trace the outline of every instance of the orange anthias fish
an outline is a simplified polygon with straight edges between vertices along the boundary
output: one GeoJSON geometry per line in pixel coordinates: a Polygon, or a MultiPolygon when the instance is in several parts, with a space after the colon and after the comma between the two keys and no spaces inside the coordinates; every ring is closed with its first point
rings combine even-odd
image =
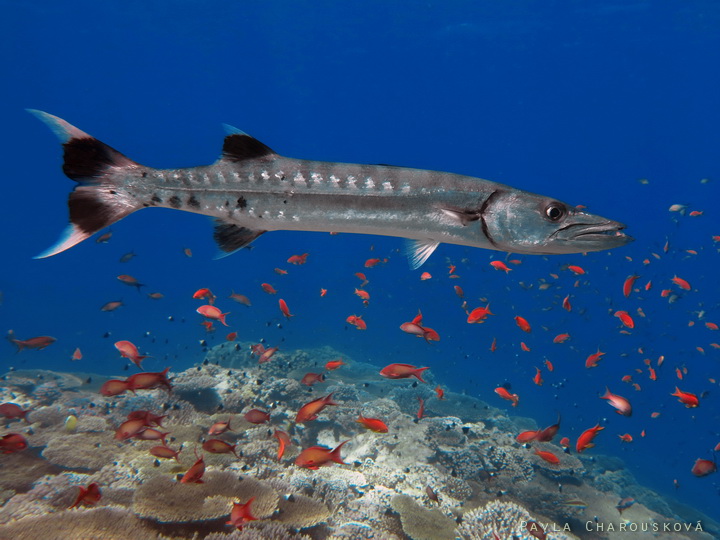
{"type": "Polygon", "coordinates": [[[672,277],[672,282],[677,285],[681,288],[685,290],[691,290],[691,286],[688,281],[684,279],[677,276],[672,277]]]}
{"type": "Polygon", "coordinates": [[[291,314],[286,302],[282,299],[279,299],[279,308],[282,314],[288,319],[294,316],[295,315],[291,314]]]}
{"type": "Polygon", "coordinates": [[[421,382],[426,382],[422,377],[422,372],[431,368],[427,367],[423,367],[419,368],[409,364],[395,363],[387,366],[380,371],[381,376],[391,379],[397,379],[413,377],[417,378],[421,382]]]}
{"type": "Polygon", "coordinates": [[[606,392],[600,399],[606,399],[611,406],[615,408],[617,413],[628,417],[632,415],[632,408],[630,402],[625,398],[621,396],[617,395],[611,393],[608,387],[606,387],[606,392]]]}
{"type": "Polygon", "coordinates": [[[346,364],[342,359],[338,359],[336,360],[328,361],[325,365],[325,369],[329,371],[335,370],[346,364]]]}
{"type": "Polygon", "coordinates": [[[500,261],[492,261],[489,263],[494,269],[504,271],[507,275],[512,269],[507,266],[504,262],[500,261]]]}
{"type": "Polygon", "coordinates": [[[153,389],[161,387],[165,387],[169,392],[172,388],[167,376],[170,369],[169,367],[161,372],[145,372],[137,373],[131,376],[126,380],[129,390],[133,391],[141,389],[153,389]]]}
{"type": "Polygon", "coordinates": [[[306,263],[307,261],[308,253],[305,253],[301,255],[294,255],[288,258],[287,261],[288,263],[296,265],[302,265],[306,263]]]}
{"type": "Polygon", "coordinates": [[[533,379],[534,384],[539,385],[537,386],[542,386],[543,382],[541,370],[540,369],[536,367],[536,373],[533,379]]]}
{"type": "Polygon", "coordinates": [[[301,407],[296,416],[295,421],[297,423],[301,423],[315,420],[320,412],[327,406],[338,405],[338,403],[332,400],[332,392],[326,396],[309,402],[301,407]]]}
{"type": "Polygon", "coordinates": [[[683,404],[688,408],[694,408],[699,406],[699,400],[696,394],[681,391],[676,385],[675,392],[670,395],[677,397],[679,402],[683,404]]]}
{"type": "Polygon", "coordinates": [[[128,341],[119,341],[114,344],[116,349],[120,352],[121,356],[128,359],[135,364],[138,368],[142,369],[141,363],[143,359],[147,358],[149,355],[140,355],[138,349],[132,342],[128,341]]]}
{"type": "Polygon", "coordinates": [[[561,333],[563,334],[559,334],[553,339],[553,343],[557,344],[559,343],[563,343],[569,339],[571,334],[567,333],[561,333]]]}
{"type": "Polygon", "coordinates": [[[207,300],[210,305],[214,304],[216,297],[209,288],[200,288],[193,294],[192,299],[200,299],[207,300]]]}
{"type": "Polygon", "coordinates": [[[244,504],[234,502],[227,525],[231,525],[235,527],[239,530],[242,530],[244,525],[251,521],[259,519],[253,515],[250,507],[256,497],[252,497],[244,504]]]}
{"type": "Polygon", "coordinates": [[[231,445],[228,443],[219,439],[209,439],[203,443],[202,448],[206,451],[215,454],[222,454],[231,453],[237,457],[238,457],[235,450],[236,445],[231,445]]]}
{"type": "Polygon", "coordinates": [[[484,307],[478,307],[473,310],[468,314],[467,323],[471,324],[476,323],[484,323],[488,315],[493,315],[489,307],[490,304],[488,304],[484,307]]]}
{"type": "Polygon", "coordinates": [[[566,267],[568,268],[567,269],[571,271],[575,274],[578,275],[582,275],[586,273],[584,269],[582,267],[575,265],[570,265],[566,267]]]}
{"type": "Polygon", "coordinates": [[[501,386],[502,387],[498,387],[493,391],[502,398],[506,400],[511,401],[513,407],[517,407],[519,402],[519,398],[518,394],[511,394],[506,388],[501,386]]]}
{"type": "Polygon", "coordinates": [[[204,483],[202,477],[205,471],[205,465],[203,456],[200,456],[197,460],[183,476],[180,480],[181,483],[204,483]]]}
{"type": "Polygon", "coordinates": [[[15,419],[23,419],[29,423],[31,422],[25,417],[32,410],[23,410],[19,405],[12,403],[4,403],[0,405],[0,417],[10,420],[15,419]]]}
{"type": "Polygon", "coordinates": [[[560,415],[559,415],[556,423],[541,430],[537,430],[535,439],[539,442],[550,442],[555,436],[560,429],[561,419],[560,415]]]}
{"type": "Polygon", "coordinates": [[[625,311],[619,310],[614,313],[614,316],[619,318],[623,325],[628,328],[633,329],[635,325],[634,326],[634,321],[630,315],[625,311]]]}
{"type": "Polygon", "coordinates": [[[78,361],[82,359],[83,357],[82,353],[80,347],[76,348],[72,355],[71,360],[72,361],[78,361]]]}
{"type": "Polygon", "coordinates": [[[223,421],[219,421],[213,424],[209,429],[208,434],[211,435],[219,435],[224,433],[228,431],[232,431],[230,424],[231,418],[228,418],[228,420],[224,422],[223,421]]]}
{"type": "Polygon", "coordinates": [[[563,309],[564,309],[569,312],[573,309],[572,308],[570,301],[570,297],[568,294],[563,300],[562,305],[563,309]]]}
{"type": "Polygon", "coordinates": [[[369,418],[359,415],[357,422],[364,426],[366,428],[374,432],[379,433],[387,433],[388,429],[387,425],[381,420],[376,418],[369,418]]]}
{"type": "Polygon", "coordinates": [[[367,330],[367,325],[361,316],[349,315],[346,320],[349,324],[353,325],[359,330],[367,330]]]}
{"type": "Polygon", "coordinates": [[[49,336],[40,336],[31,338],[24,340],[15,339],[15,334],[11,329],[7,335],[7,339],[17,347],[17,353],[25,349],[33,349],[42,350],[56,341],[56,338],[49,336]]]}
{"type": "Polygon", "coordinates": [[[545,461],[551,464],[556,465],[560,463],[560,459],[553,453],[548,451],[543,451],[536,449],[535,454],[545,461]]]}
{"type": "Polygon", "coordinates": [[[334,462],[340,464],[347,464],[341,460],[340,449],[348,442],[347,440],[340,443],[334,450],[327,447],[319,446],[314,446],[304,449],[296,459],[295,464],[300,467],[316,470],[321,466],[334,462]]]}
{"type": "Polygon", "coordinates": [[[278,451],[277,456],[278,462],[282,458],[286,450],[290,445],[291,443],[289,435],[286,432],[276,429],[273,434],[278,441],[278,451]]]}
{"type": "Polygon", "coordinates": [[[590,368],[597,367],[599,359],[607,353],[601,352],[599,349],[597,352],[592,354],[588,356],[585,362],[585,367],[590,368]]]}
{"type": "Polygon", "coordinates": [[[0,451],[4,454],[9,454],[25,450],[28,446],[28,441],[24,436],[18,433],[8,433],[0,438],[0,451]]]}
{"type": "Polygon", "coordinates": [[[264,290],[263,291],[269,294],[277,294],[277,290],[271,285],[267,283],[262,283],[260,287],[264,290]]]}
{"type": "Polygon", "coordinates": [[[230,313],[222,313],[221,310],[214,306],[210,305],[204,305],[199,307],[196,311],[203,316],[207,318],[212,320],[216,320],[220,322],[225,326],[229,326],[226,322],[226,317],[230,313]]]}
{"type": "Polygon", "coordinates": [[[301,380],[300,383],[307,386],[311,386],[319,382],[324,382],[325,378],[324,374],[320,373],[315,373],[309,372],[304,375],[301,380]]]}
{"type": "Polygon", "coordinates": [[[597,425],[584,431],[579,437],[576,443],[576,451],[580,453],[587,449],[595,446],[593,442],[592,442],[599,432],[605,428],[597,424],[597,425]]]}
{"type": "Polygon", "coordinates": [[[619,435],[618,436],[622,442],[628,443],[633,442],[633,438],[629,433],[625,433],[627,434],[619,435]]]}
{"type": "Polygon", "coordinates": [[[149,450],[150,454],[156,457],[166,459],[175,459],[180,464],[178,455],[182,451],[182,447],[177,451],[172,450],[172,449],[165,445],[161,445],[153,447],[149,450]]]}
{"type": "Polygon", "coordinates": [[[270,414],[266,412],[259,409],[254,408],[247,411],[244,415],[244,419],[249,422],[253,424],[262,424],[270,421],[270,414]]]}
{"type": "Polygon", "coordinates": [[[93,506],[101,499],[102,495],[98,484],[94,482],[85,487],[80,486],[78,495],[73,505],[68,508],[75,508],[81,505],[88,506],[93,506]]]}
{"type": "Polygon", "coordinates": [[[128,275],[120,275],[116,277],[118,280],[127,285],[136,287],[139,291],[144,284],[140,283],[135,277],[128,275]]]}
{"type": "Polygon", "coordinates": [[[527,333],[531,333],[531,327],[527,320],[520,316],[515,316],[514,318],[518,327],[522,330],[527,333]]]}
{"type": "Polygon", "coordinates": [[[248,297],[244,295],[231,291],[231,295],[228,298],[233,300],[234,301],[250,307],[252,304],[248,297]]]}
{"type": "Polygon", "coordinates": [[[443,389],[439,386],[438,385],[435,389],[436,395],[439,400],[443,400],[445,399],[444,397],[445,393],[443,389]]]}
{"type": "Polygon", "coordinates": [[[698,477],[703,477],[713,473],[717,471],[717,464],[713,461],[708,460],[704,459],[697,459],[691,470],[692,474],[698,477]]]}
{"type": "Polygon", "coordinates": [[[635,282],[640,276],[636,275],[631,275],[624,281],[623,286],[623,293],[625,297],[629,297],[632,291],[633,286],[635,282]]]}

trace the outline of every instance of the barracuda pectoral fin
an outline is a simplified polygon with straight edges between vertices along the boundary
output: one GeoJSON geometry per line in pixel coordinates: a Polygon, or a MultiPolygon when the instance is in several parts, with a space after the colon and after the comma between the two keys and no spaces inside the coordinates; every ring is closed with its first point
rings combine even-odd
{"type": "Polygon", "coordinates": [[[218,258],[226,256],[248,245],[254,240],[265,232],[264,230],[254,230],[228,223],[217,219],[213,235],[214,239],[222,253],[218,258]]]}
{"type": "Polygon", "coordinates": [[[439,245],[440,242],[433,240],[414,240],[406,239],[406,253],[410,265],[413,270],[418,269],[432,254],[439,245]]]}
{"type": "Polygon", "coordinates": [[[477,210],[457,208],[458,207],[441,207],[440,209],[444,215],[453,219],[463,226],[465,226],[469,223],[480,219],[481,213],[477,210]]]}

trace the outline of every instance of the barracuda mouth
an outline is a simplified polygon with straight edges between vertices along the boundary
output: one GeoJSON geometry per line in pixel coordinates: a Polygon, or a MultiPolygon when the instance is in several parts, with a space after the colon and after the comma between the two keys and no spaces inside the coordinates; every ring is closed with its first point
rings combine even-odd
{"type": "Polygon", "coordinates": [[[605,221],[600,223],[576,223],[568,225],[557,230],[552,236],[553,240],[585,246],[587,250],[599,250],[608,249],[621,246],[634,241],[632,237],[621,231],[627,227],[623,224],[615,221],[605,221]]]}

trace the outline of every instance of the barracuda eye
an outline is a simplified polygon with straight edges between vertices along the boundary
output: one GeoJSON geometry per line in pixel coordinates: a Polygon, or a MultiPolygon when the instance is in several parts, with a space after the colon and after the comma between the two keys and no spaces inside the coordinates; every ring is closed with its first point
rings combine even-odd
{"type": "Polygon", "coordinates": [[[564,206],[559,203],[553,202],[548,205],[545,209],[545,214],[547,218],[551,221],[555,222],[561,219],[566,213],[564,206]]]}

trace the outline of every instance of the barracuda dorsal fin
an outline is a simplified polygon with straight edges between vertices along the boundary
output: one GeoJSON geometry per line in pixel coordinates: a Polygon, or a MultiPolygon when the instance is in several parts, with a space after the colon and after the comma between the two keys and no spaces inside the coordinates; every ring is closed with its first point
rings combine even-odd
{"type": "Polygon", "coordinates": [[[274,151],[250,135],[230,125],[222,124],[228,134],[224,140],[221,160],[233,162],[238,162],[250,159],[266,158],[275,155],[274,151]]]}
{"type": "Polygon", "coordinates": [[[266,231],[262,230],[254,230],[217,220],[214,231],[213,236],[219,248],[222,252],[221,257],[228,255],[246,246],[266,231]]]}
{"type": "Polygon", "coordinates": [[[440,242],[433,240],[414,240],[406,239],[406,253],[410,265],[413,270],[418,269],[431,255],[439,245],[440,242]]]}

